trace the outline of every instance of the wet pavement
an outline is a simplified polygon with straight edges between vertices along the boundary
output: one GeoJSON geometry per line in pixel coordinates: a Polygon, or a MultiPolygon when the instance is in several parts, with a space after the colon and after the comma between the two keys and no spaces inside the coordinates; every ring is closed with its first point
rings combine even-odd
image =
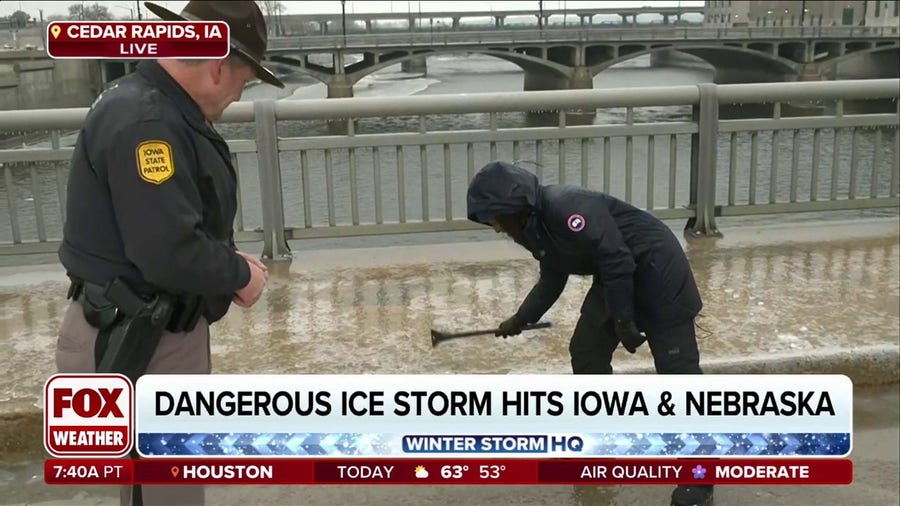
{"type": "MultiPolygon", "coordinates": [[[[514,312],[537,278],[537,263],[510,241],[361,249],[305,251],[295,246],[295,261],[271,265],[269,282],[261,301],[248,311],[236,307],[212,329],[213,369],[219,373],[571,373],[567,345],[591,279],[572,277],[560,300],[545,316],[555,326],[501,341],[491,336],[449,342],[432,350],[429,329],[462,330],[494,326],[514,312]]],[[[805,355],[876,346],[897,346],[900,333],[900,221],[889,219],[839,225],[727,230],[720,240],[691,241],[685,245],[705,304],[698,328],[702,362],[749,356],[805,355]]],[[[8,374],[0,376],[0,415],[35,410],[44,381],[54,371],[53,352],[57,327],[67,305],[63,270],[54,265],[0,269],[0,361],[8,374]]],[[[620,349],[613,364],[619,368],[653,364],[646,345],[633,356],[620,349]]]]}
{"type": "MultiPolygon", "coordinates": [[[[213,369],[218,373],[495,373],[570,373],[567,345],[590,279],[573,277],[555,307],[545,316],[555,327],[506,340],[480,336],[431,348],[429,329],[460,330],[493,326],[513,312],[537,277],[537,263],[510,241],[311,251],[296,243],[294,262],[271,264],[269,285],[261,301],[249,311],[236,308],[212,330],[213,369]]],[[[874,350],[888,367],[872,371],[871,383],[891,384],[859,398],[866,419],[855,422],[858,434],[853,453],[858,481],[850,487],[727,487],[718,492],[718,504],[898,504],[898,463],[897,353],[900,348],[900,221],[893,219],[723,229],[724,238],[684,243],[706,306],[698,322],[702,362],[707,365],[745,359],[758,364],[805,362],[805,371],[815,371],[822,356],[835,363],[862,350],[874,350]]],[[[64,274],[58,265],[0,268],[0,370],[8,371],[0,380],[0,503],[44,503],[106,504],[112,496],[96,488],[63,490],[42,485],[39,470],[41,446],[39,397],[45,379],[54,372],[53,351],[58,324],[66,308],[64,274]]],[[[351,487],[275,487],[271,488],[210,489],[210,504],[395,504],[665,504],[668,487],[351,487]]],[[[614,363],[618,372],[634,372],[653,363],[646,346],[634,355],[618,351],[614,363]]]]}

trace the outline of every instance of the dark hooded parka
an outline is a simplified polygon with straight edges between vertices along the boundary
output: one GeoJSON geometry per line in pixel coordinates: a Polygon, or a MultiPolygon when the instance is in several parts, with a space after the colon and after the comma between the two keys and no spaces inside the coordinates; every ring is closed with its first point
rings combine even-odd
{"type": "Polygon", "coordinates": [[[566,185],[540,185],[535,175],[525,169],[503,162],[493,162],[481,169],[470,184],[467,201],[469,220],[488,225],[496,215],[528,213],[524,228],[525,246],[540,263],[540,278],[516,312],[525,323],[536,322],[555,302],[563,291],[569,274],[594,276],[594,290],[600,289],[606,302],[605,307],[582,308],[582,313],[589,309],[599,325],[609,319],[635,322],[642,331],[651,332],[691,320],[699,313],[702,303],[689,263],[677,239],[668,227],[654,216],[609,195],[566,185]]]}

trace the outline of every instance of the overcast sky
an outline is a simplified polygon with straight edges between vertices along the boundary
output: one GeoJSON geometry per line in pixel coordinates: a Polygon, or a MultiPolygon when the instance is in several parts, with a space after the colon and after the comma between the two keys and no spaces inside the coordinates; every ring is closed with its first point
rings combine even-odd
{"type": "MultiPolygon", "coordinates": [[[[346,1],[347,12],[399,12],[467,11],[538,10],[538,1],[412,1],[401,0],[397,1],[346,1]]],[[[648,0],[626,1],[565,1],[543,0],[544,9],[565,9],[606,7],[675,6],[679,4],[686,6],[702,6],[704,1],[656,1],[648,0]]],[[[0,16],[6,16],[21,9],[37,19],[41,8],[45,19],[52,15],[67,15],[68,6],[80,2],[72,1],[34,1],[0,0],[0,16]]],[[[341,13],[341,4],[339,0],[327,1],[283,1],[287,14],[296,14],[341,13]]],[[[116,17],[130,17],[129,9],[135,9],[137,2],[131,1],[85,1],[86,6],[95,3],[107,6],[116,17]]],[[[176,12],[180,11],[187,1],[160,1],[159,3],[176,12]]],[[[147,12],[141,1],[141,11],[146,16],[147,12]]]]}

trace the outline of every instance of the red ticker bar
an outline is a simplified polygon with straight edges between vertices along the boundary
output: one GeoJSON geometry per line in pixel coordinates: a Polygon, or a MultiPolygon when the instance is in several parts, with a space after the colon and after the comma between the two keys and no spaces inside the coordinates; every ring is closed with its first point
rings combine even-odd
{"type": "Polygon", "coordinates": [[[47,54],[53,58],[109,59],[203,58],[225,58],[230,52],[229,28],[227,23],[216,21],[165,22],[157,21],[127,22],[66,21],[50,23],[47,28],[47,54]]]}
{"type": "Polygon", "coordinates": [[[45,461],[45,483],[52,484],[108,485],[136,483],[145,484],[221,485],[245,484],[256,485],[345,484],[441,485],[592,484],[598,485],[685,484],[748,485],[845,485],[853,482],[852,462],[848,459],[595,459],[588,460],[488,459],[331,459],[190,458],[186,459],[58,459],[45,461]]]}

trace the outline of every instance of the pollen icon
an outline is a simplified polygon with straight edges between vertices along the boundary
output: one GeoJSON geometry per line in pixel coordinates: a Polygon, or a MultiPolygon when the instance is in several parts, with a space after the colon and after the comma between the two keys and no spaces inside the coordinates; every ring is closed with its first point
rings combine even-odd
{"type": "Polygon", "coordinates": [[[414,471],[415,475],[416,478],[423,479],[428,478],[429,474],[425,467],[420,465],[415,467],[414,471]]]}

